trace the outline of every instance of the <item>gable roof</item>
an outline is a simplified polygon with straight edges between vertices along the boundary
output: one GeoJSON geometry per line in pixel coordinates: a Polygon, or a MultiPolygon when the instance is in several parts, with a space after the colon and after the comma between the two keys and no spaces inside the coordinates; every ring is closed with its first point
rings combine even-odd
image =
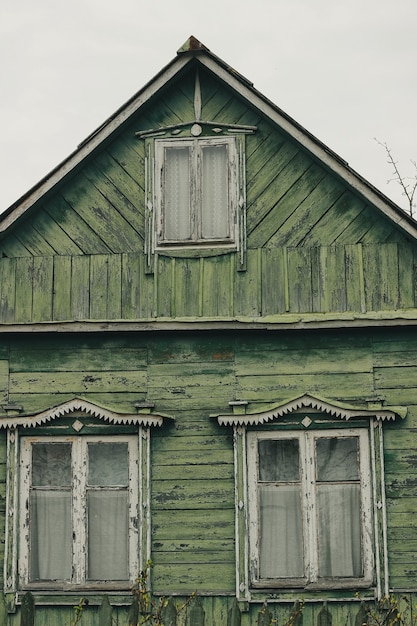
{"type": "Polygon", "coordinates": [[[352,169],[347,163],[283,111],[255,89],[252,83],[215,55],[192,35],[177,52],[177,56],[148,83],[80,144],[76,150],[35,186],[6,210],[0,218],[0,237],[6,232],[58,183],[62,181],[69,175],[98,147],[131,118],[144,105],[191,63],[196,61],[210,71],[297,142],[319,160],[354,190],[412,238],[417,240],[417,224],[414,219],[352,169]]]}

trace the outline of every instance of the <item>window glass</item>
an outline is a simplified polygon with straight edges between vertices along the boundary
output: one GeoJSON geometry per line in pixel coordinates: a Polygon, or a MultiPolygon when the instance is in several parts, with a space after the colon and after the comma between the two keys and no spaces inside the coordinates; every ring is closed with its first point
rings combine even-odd
{"type": "Polygon", "coordinates": [[[72,481],[71,472],[71,444],[63,443],[53,443],[49,444],[39,443],[35,443],[32,449],[32,485],[37,486],[70,486],[72,481]]]}
{"type": "Polygon", "coordinates": [[[69,580],[71,576],[72,497],[71,492],[71,445],[64,443],[38,443],[33,445],[32,452],[32,490],[30,500],[30,573],[31,580],[69,580]]]}
{"type": "Polygon", "coordinates": [[[316,445],[317,469],[317,480],[322,481],[359,480],[359,456],[358,437],[340,438],[333,437],[329,438],[317,438],[316,445]]]}
{"type": "Polygon", "coordinates": [[[280,482],[284,481],[286,482],[299,480],[299,441],[296,439],[288,439],[276,440],[267,439],[259,441],[258,447],[259,453],[259,481],[280,482]]]}
{"type": "Polygon", "coordinates": [[[32,581],[43,580],[71,580],[71,566],[72,556],[71,552],[72,532],[72,524],[71,520],[72,508],[71,491],[49,490],[37,490],[32,492],[30,500],[31,529],[30,536],[30,577],[32,581]]]}
{"type": "Polygon", "coordinates": [[[173,147],[165,149],[165,192],[164,196],[165,200],[164,205],[165,210],[164,219],[164,237],[168,240],[186,240],[191,238],[191,208],[190,203],[191,199],[190,176],[190,147],[187,146],[183,147],[173,147]]]}
{"type": "Polygon", "coordinates": [[[256,564],[254,581],[259,585],[261,581],[273,586],[302,586],[313,583],[346,587],[354,579],[371,579],[372,554],[370,512],[364,513],[365,505],[370,507],[369,478],[369,464],[367,431],[358,429],[347,429],[334,434],[328,430],[287,433],[248,433],[248,473],[250,503],[249,516],[251,563],[256,564]]]}
{"type": "Polygon", "coordinates": [[[128,448],[127,443],[113,443],[89,443],[88,448],[89,463],[88,484],[91,486],[127,486],[128,482],[128,448]]]}
{"type": "Polygon", "coordinates": [[[223,144],[215,146],[203,146],[202,151],[202,239],[209,239],[224,238],[229,236],[229,214],[228,203],[229,199],[228,186],[228,159],[227,146],[223,144]]]}
{"type": "Polygon", "coordinates": [[[89,491],[88,496],[88,580],[128,580],[128,507],[127,490],[121,491],[99,490],[101,491],[89,491]]]}
{"type": "Polygon", "coordinates": [[[35,441],[30,438],[22,438],[22,516],[21,537],[25,537],[25,528],[29,527],[28,541],[22,545],[22,583],[44,581],[52,588],[55,580],[79,585],[91,581],[127,581],[137,575],[138,561],[138,525],[139,506],[138,477],[133,474],[138,468],[138,446],[136,437],[113,437],[103,442],[97,437],[78,437],[58,438],[53,442],[35,441]]]}

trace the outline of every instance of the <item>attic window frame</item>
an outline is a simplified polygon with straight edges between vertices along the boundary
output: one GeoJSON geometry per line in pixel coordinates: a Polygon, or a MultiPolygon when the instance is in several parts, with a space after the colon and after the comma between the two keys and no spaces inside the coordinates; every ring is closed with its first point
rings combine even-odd
{"type": "Polygon", "coordinates": [[[257,128],[221,124],[217,126],[206,122],[194,123],[158,131],[154,130],[136,134],[145,141],[145,242],[144,246],[147,273],[153,273],[156,255],[179,256],[201,256],[233,252],[237,253],[237,267],[239,271],[246,270],[246,168],[245,135],[254,133],[257,128]],[[229,231],[225,237],[203,238],[198,233],[202,219],[199,214],[201,207],[201,199],[191,209],[191,218],[197,225],[190,239],[164,239],[163,234],[164,204],[163,181],[163,172],[164,148],[171,146],[188,146],[192,147],[196,156],[190,167],[193,190],[190,194],[190,199],[195,199],[201,189],[200,165],[196,165],[198,155],[205,146],[213,146],[226,145],[228,162],[228,211],[227,222],[229,231]]]}
{"type": "MultiPolygon", "coordinates": [[[[237,238],[235,214],[238,200],[238,192],[236,170],[236,140],[232,137],[218,137],[155,139],[155,172],[156,176],[155,187],[156,217],[156,248],[165,248],[171,246],[228,246],[235,247],[237,238]],[[205,148],[218,148],[222,146],[226,147],[227,168],[224,177],[227,215],[222,226],[223,234],[204,236],[204,181],[203,164],[205,148]],[[168,152],[172,149],[183,150],[187,155],[189,183],[187,187],[188,208],[184,208],[184,213],[188,214],[188,236],[169,237],[167,233],[168,206],[167,159],[168,152]]],[[[216,184],[217,180],[211,180],[211,184],[216,184]]]]}

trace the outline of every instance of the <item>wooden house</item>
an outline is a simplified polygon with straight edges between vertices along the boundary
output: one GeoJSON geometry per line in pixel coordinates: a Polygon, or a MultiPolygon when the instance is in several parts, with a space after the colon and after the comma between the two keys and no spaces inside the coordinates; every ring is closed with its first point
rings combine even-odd
{"type": "Polygon", "coordinates": [[[72,155],[0,217],[0,578],[0,623],[9,626],[70,624],[77,610],[85,626],[142,624],[146,598],[155,603],[165,626],[246,626],[283,624],[298,605],[297,624],[345,626],[364,623],[367,606],[391,593],[399,594],[404,610],[411,611],[417,586],[417,304],[417,223],[263,95],[245,78],[191,36],[166,67],[82,143],[72,155]]]}

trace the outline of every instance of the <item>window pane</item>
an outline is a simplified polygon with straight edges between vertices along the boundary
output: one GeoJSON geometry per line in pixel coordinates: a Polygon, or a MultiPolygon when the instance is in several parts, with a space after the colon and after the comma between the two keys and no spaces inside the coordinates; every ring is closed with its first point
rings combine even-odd
{"type": "Polygon", "coordinates": [[[71,492],[61,492],[55,491],[32,491],[30,501],[30,577],[32,581],[39,580],[71,580],[71,563],[72,559],[71,550],[72,533],[71,492]]]}
{"type": "Polygon", "coordinates": [[[32,486],[71,486],[71,444],[61,443],[35,443],[32,447],[32,486]]]}
{"type": "Polygon", "coordinates": [[[128,580],[128,504],[126,491],[102,491],[92,491],[88,493],[88,579],[93,580],[128,580]]]}
{"type": "Polygon", "coordinates": [[[89,462],[88,481],[88,485],[93,486],[127,486],[128,482],[128,447],[127,443],[95,443],[88,445],[89,462]]]}
{"type": "Polygon", "coordinates": [[[190,183],[190,147],[173,147],[165,149],[165,181],[164,196],[165,200],[164,205],[164,238],[168,240],[183,240],[190,239],[191,233],[190,196],[191,196],[190,183]]]}
{"type": "Polygon", "coordinates": [[[260,440],[258,445],[259,461],[259,480],[267,482],[291,482],[299,480],[299,441],[296,439],[284,439],[280,440],[260,440]]]}
{"type": "Polygon", "coordinates": [[[276,487],[269,485],[262,485],[259,492],[260,500],[260,578],[300,578],[304,576],[301,501],[300,487],[296,485],[276,487]]]}
{"type": "Polygon", "coordinates": [[[359,480],[358,437],[350,437],[348,438],[321,438],[316,441],[317,471],[317,480],[322,481],[338,481],[359,480]]]}
{"type": "Polygon", "coordinates": [[[207,239],[225,238],[229,236],[229,205],[228,180],[229,176],[228,167],[228,157],[227,146],[223,145],[202,147],[202,238],[207,239]]]}
{"type": "Polygon", "coordinates": [[[319,485],[318,490],[318,500],[317,504],[318,516],[319,551],[319,577],[357,577],[362,576],[361,542],[360,497],[360,486],[356,484],[346,484],[344,485],[319,485]]]}

